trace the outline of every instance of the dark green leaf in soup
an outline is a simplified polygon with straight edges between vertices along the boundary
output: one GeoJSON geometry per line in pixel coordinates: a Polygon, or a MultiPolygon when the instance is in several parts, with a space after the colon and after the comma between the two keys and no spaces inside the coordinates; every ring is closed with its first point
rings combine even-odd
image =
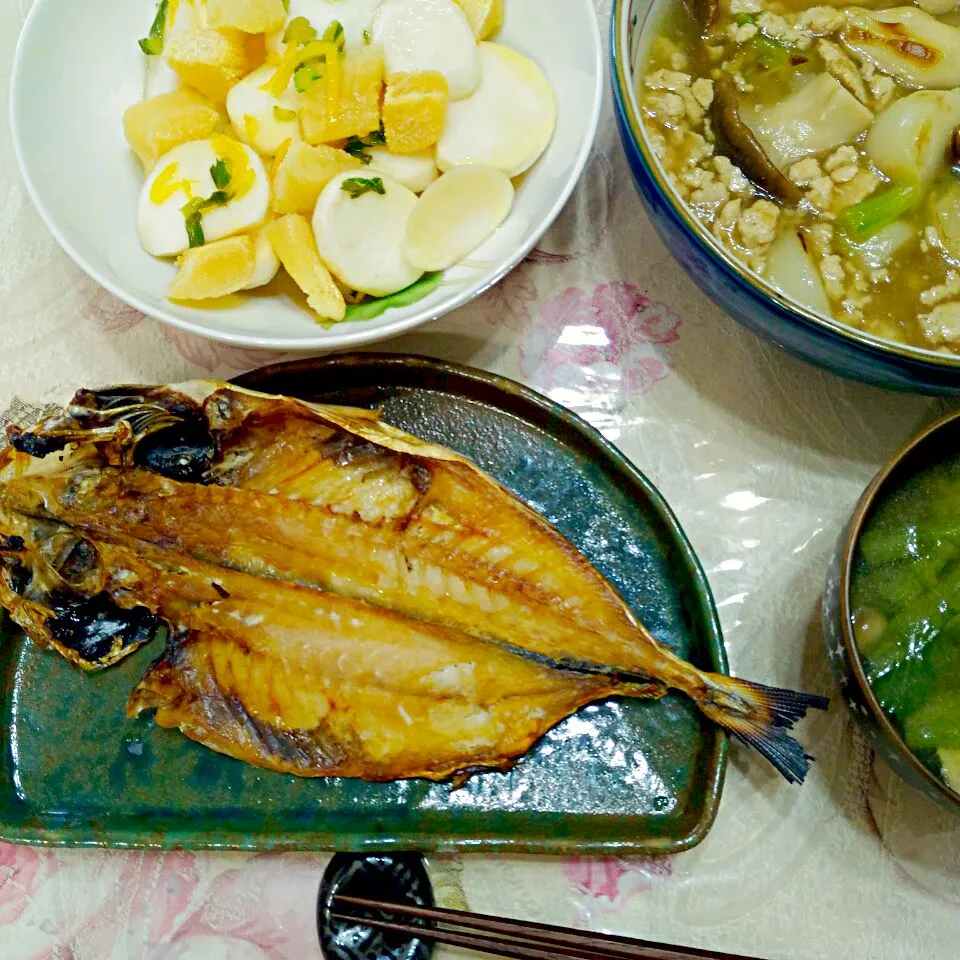
{"type": "Polygon", "coordinates": [[[960,749],[960,689],[938,692],[908,717],[905,723],[905,732],[909,745],[915,749],[960,749]]]}

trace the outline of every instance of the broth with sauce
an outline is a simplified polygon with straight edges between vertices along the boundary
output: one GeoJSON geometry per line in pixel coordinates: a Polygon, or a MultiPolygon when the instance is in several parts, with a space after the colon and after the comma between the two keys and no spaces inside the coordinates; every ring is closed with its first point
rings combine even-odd
{"type": "Polygon", "coordinates": [[[651,143],[675,189],[708,231],[735,257],[797,303],[871,334],[922,348],[960,354],[960,0],[923,0],[919,5],[886,8],[807,5],[791,0],[678,0],[659,26],[639,83],[643,121],[651,143]]]}

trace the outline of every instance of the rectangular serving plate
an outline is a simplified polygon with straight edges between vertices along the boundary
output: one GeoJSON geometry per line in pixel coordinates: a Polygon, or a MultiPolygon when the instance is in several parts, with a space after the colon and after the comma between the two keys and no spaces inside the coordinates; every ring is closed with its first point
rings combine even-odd
{"type": "MultiPolygon", "coordinates": [[[[669,853],[690,847],[704,837],[717,811],[725,764],[726,740],[685,698],[671,695],[657,701],[613,700],[588,706],[547,734],[512,772],[476,775],[460,788],[414,780],[380,784],[337,778],[303,779],[267,771],[222,756],[147,720],[125,721],[124,702],[159,651],[159,640],[103,673],[83,674],[56,654],[36,648],[7,619],[0,637],[0,840],[42,845],[255,850],[340,850],[385,849],[508,851],[527,853],[669,853]]],[[[326,401],[381,406],[388,421],[468,455],[548,518],[609,578],[639,617],[672,649],[706,669],[725,671],[726,664],[713,602],[701,570],[675,519],[653,487],[614,447],[573,414],[516,384],[478,371],[421,358],[362,354],[287,364],[248,376],[243,385],[326,401]]]]}

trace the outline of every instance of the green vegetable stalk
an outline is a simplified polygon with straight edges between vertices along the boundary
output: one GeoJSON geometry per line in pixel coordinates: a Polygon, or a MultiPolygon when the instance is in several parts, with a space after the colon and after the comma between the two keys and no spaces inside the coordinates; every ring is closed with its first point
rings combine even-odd
{"type": "Polygon", "coordinates": [[[364,321],[373,319],[381,315],[389,309],[408,306],[422,299],[431,293],[438,287],[443,276],[442,272],[434,272],[425,274],[413,284],[406,288],[391,295],[365,301],[361,303],[346,306],[345,321],[364,321]]]}
{"type": "Polygon", "coordinates": [[[334,43],[342,53],[345,46],[345,35],[343,25],[337,20],[333,20],[325,30],[321,38],[322,41],[334,43]]]}
{"type": "Polygon", "coordinates": [[[871,196],[843,210],[837,217],[836,224],[839,231],[853,241],[864,241],[915,208],[923,198],[922,190],[918,184],[893,184],[887,189],[871,196]]]}
{"type": "Polygon", "coordinates": [[[202,246],[206,243],[202,223],[202,218],[200,212],[195,211],[185,216],[186,229],[190,247],[193,248],[202,246]]]}

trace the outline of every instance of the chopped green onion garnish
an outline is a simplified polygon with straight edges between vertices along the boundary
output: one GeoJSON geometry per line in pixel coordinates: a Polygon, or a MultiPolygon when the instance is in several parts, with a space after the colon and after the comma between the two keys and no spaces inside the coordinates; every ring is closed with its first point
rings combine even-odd
{"type": "Polygon", "coordinates": [[[210,169],[210,173],[215,186],[220,190],[226,188],[229,184],[232,178],[226,160],[220,157],[210,169]]]}
{"type": "Polygon", "coordinates": [[[296,120],[297,116],[296,111],[283,108],[276,104],[273,109],[274,118],[279,122],[288,122],[296,120]]]}
{"type": "Polygon", "coordinates": [[[184,216],[188,218],[196,214],[200,214],[218,206],[223,206],[230,202],[232,196],[224,191],[216,191],[206,198],[195,198],[184,205],[181,209],[184,216]]]}
{"type": "Polygon", "coordinates": [[[150,37],[141,39],[137,41],[143,53],[149,56],[156,56],[162,54],[163,48],[163,40],[156,38],[150,37]]]}
{"type": "Polygon", "coordinates": [[[356,136],[352,136],[347,142],[343,148],[346,153],[365,164],[369,164],[372,159],[371,155],[365,151],[366,145],[362,139],[356,136]]]}
{"type": "Polygon", "coordinates": [[[322,41],[335,43],[341,49],[345,46],[345,40],[344,29],[340,21],[334,19],[325,30],[321,39],[322,41]]]}
{"type": "Polygon", "coordinates": [[[197,212],[186,217],[186,229],[190,247],[193,248],[205,245],[205,237],[202,225],[201,213],[197,212]]]}
{"type": "Polygon", "coordinates": [[[853,240],[860,241],[868,238],[916,207],[922,198],[922,190],[918,184],[893,184],[887,189],[871,196],[845,209],[837,216],[836,225],[838,230],[853,240]]]}
{"type": "Polygon", "coordinates": [[[286,44],[294,43],[299,46],[301,46],[317,38],[317,31],[305,17],[300,16],[292,19],[285,29],[283,36],[283,42],[286,44]]]}
{"type": "Polygon", "coordinates": [[[138,41],[140,47],[144,54],[151,56],[159,55],[163,52],[165,26],[169,0],[161,0],[158,4],[156,14],[147,37],[138,41]]]}
{"type": "Polygon", "coordinates": [[[201,213],[202,207],[205,201],[205,198],[194,198],[182,206],[181,211],[184,216],[187,220],[201,213]]]}
{"type": "Polygon", "coordinates": [[[344,151],[355,158],[366,164],[370,164],[372,157],[365,151],[368,147],[386,144],[385,133],[381,122],[380,129],[369,134],[363,138],[352,136],[343,147],[344,151]]]}
{"type": "Polygon", "coordinates": [[[756,20],[754,15],[749,13],[738,13],[734,19],[734,22],[739,26],[750,24],[754,24],[756,20]]]}
{"type": "Polygon", "coordinates": [[[323,74],[317,70],[315,66],[311,63],[298,67],[294,74],[294,82],[297,92],[304,93],[308,91],[313,84],[322,79],[323,74]]]}
{"type": "Polygon", "coordinates": [[[378,177],[374,178],[363,178],[355,177],[344,180],[341,185],[341,189],[349,195],[353,200],[369,192],[373,192],[381,195],[385,195],[385,188],[382,179],[378,177]]]}
{"type": "MultiPolygon", "coordinates": [[[[185,221],[188,238],[191,247],[201,246],[205,243],[205,239],[202,225],[202,215],[205,211],[229,203],[232,198],[231,194],[223,190],[216,190],[207,198],[198,197],[187,202],[181,209],[185,221]]],[[[216,183],[216,175],[213,171],[224,161],[220,160],[211,167],[211,175],[216,183]]],[[[224,172],[227,167],[224,163],[224,172]]]]}
{"type": "Polygon", "coordinates": [[[369,44],[372,42],[372,38],[371,34],[369,30],[365,29],[362,34],[364,44],[369,44]]]}

